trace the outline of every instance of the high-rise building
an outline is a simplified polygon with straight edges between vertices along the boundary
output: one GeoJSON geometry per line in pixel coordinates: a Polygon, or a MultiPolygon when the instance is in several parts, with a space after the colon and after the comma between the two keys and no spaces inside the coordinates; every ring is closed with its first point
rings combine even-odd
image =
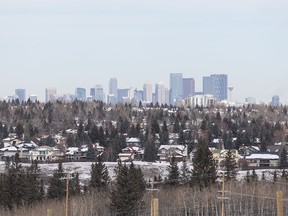
{"type": "Polygon", "coordinates": [[[103,85],[96,85],[95,90],[95,100],[102,101],[104,102],[104,90],[102,86],[103,85]]]}
{"type": "Polygon", "coordinates": [[[26,89],[15,89],[15,95],[17,99],[18,97],[18,99],[20,103],[24,101],[26,101],[26,89]]]}
{"type": "Polygon", "coordinates": [[[129,94],[129,88],[125,88],[127,89],[118,89],[117,96],[118,94],[118,102],[119,102],[123,103],[126,99],[124,98],[127,98],[129,94]]]}
{"type": "Polygon", "coordinates": [[[180,100],[183,98],[183,77],[182,73],[170,73],[170,104],[174,105],[180,100]]]}
{"type": "Polygon", "coordinates": [[[52,87],[50,88],[46,88],[45,91],[45,99],[46,103],[50,101],[54,101],[56,100],[55,96],[57,95],[57,89],[52,87]]]}
{"type": "Polygon", "coordinates": [[[77,100],[84,101],[86,101],[86,89],[84,88],[78,88],[80,87],[76,88],[75,92],[75,96],[77,100]]]}
{"type": "Polygon", "coordinates": [[[156,82],[155,89],[155,102],[158,102],[159,105],[165,104],[166,103],[165,92],[165,87],[163,83],[162,82],[158,82],[157,84],[156,82]]]}
{"type": "Polygon", "coordinates": [[[280,104],[280,99],[278,95],[274,95],[272,98],[272,102],[271,105],[274,106],[279,106],[280,104]]]}
{"type": "Polygon", "coordinates": [[[145,98],[143,98],[146,103],[150,103],[153,102],[152,93],[153,95],[152,88],[152,84],[148,81],[147,80],[143,86],[143,97],[145,98]]]}
{"type": "Polygon", "coordinates": [[[226,74],[213,74],[209,76],[211,77],[203,77],[203,93],[206,94],[212,94],[218,102],[219,101],[228,100],[228,79],[226,74]]]}
{"type": "Polygon", "coordinates": [[[95,88],[90,88],[90,92],[91,100],[95,100],[95,98],[96,92],[94,91],[96,91],[95,88]]]}
{"type": "MultiPolygon", "coordinates": [[[[109,101],[110,101],[114,102],[110,104],[115,104],[117,103],[118,95],[117,97],[118,89],[117,78],[111,78],[109,81],[109,101]]],[[[107,99],[108,101],[108,98],[107,99]]]]}
{"type": "Polygon", "coordinates": [[[109,82],[109,94],[114,94],[117,98],[117,90],[118,86],[117,82],[117,78],[111,78],[109,82]]]}
{"type": "Polygon", "coordinates": [[[203,79],[203,95],[209,94],[213,94],[213,81],[211,77],[210,76],[208,77],[209,76],[204,76],[203,79]]]}
{"type": "Polygon", "coordinates": [[[194,78],[183,78],[183,98],[187,98],[186,97],[195,95],[195,82],[194,78]]]}

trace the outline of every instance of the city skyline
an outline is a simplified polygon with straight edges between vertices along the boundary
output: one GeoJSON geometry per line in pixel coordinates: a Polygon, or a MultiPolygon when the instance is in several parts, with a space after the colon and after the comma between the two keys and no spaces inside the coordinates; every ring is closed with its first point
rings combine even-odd
{"type": "MultiPolygon", "coordinates": [[[[143,102],[154,103],[159,102],[159,104],[177,104],[178,99],[182,100],[189,96],[213,95],[217,102],[224,101],[236,103],[247,103],[256,104],[256,98],[250,96],[245,98],[244,102],[236,101],[233,96],[232,91],[235,88],[228,84],[228,74],[210,74],[212,75],[202,77],[202,89],[198,91],[195,91],[195,79],[191,77],[184,77],[182,73],[170,73],[170,85],[167,85],[161,81],[152,84],[149,80],[144,81],[142,88],[132,87],[117,88],[118,84],[118,80],[115,76],[109,79],[106,89],[102,88],[102,84],[97,84],[93,87],[84,87],[76,86],[74,89],[74,93],[70,92],[59,92],[57,87],[49,87],[44,89],[46,98],[42,99],[36,94],[29,94],[26,96],[27,89],[17,88],[14,90],[15,94],[0,98],[0,100],[10,100],[18,98],[21,102],[29,99],[33,101],[38,100],[42,102],[54,101],[58,99],[69,102],[76,99],[84,101],[99,100],[108,103],[114,104],[118,102],[131,102],[132,98],[136,99],[143,102]],[[161,98],[159,101],[159,85],[161,89],[161,98]],[[128,95],[129,97],[123,101],[121,97],[128,95]],[[141,95],[141,99],[136,97],[140,97],[133,94],[139,94],[139,90],[141,95]],[[186,90],[190,88],[190,93],[186,90]],[[147,102],[147,94],[149,99],[147,102]],[[176,90],[177,93],[172,93],[176,90]],[[118,94],[120,94],[118,98],[118,94]]],[[[286,105],[284,101],[283,103],[278,95],[273,95],[266,104],[270,104],[275,105],[275,98],[277,98],[278,104],[286,105]]],[[[258,103],[266,103],[261,101],[258,103]]]]}
{"type": "Polygon", "coordinates": [[[227,74],[229,78],[228,86],[233,86],[233,100],[244,103],[246,98],[256,98],[257,104],[261,101],[269,103],[274,95],[279,95],[282,104],[287,104],[288,98],[288,93],[286,89],[286,78],[288,78],[287,52],[288,48],[288,30],[287,26],[288,18],[288,1],[251,0],[237,1],[220,0],[216,2],[211,0],[205,2],[183,0],[179,2],[168,0],[140,1],[124,0],[120,2],[113,0],[98,2],[87,0],[63,0],[59,1],[35,0],[17,0],[9,1],[5,0],[0,2],[0,66],[1,76],[0,99],[13,94],[16,89],[26,89],[26,98],[32,94],[37,94],[40,101],[45,101],[45,88],[52,87],[57,88],[57,92],[65,94],[75,92],[75,87],[85,87],[88,94],[90,88],[94,88],[96,84],[101,84],[107,95],[108,89],[108,82],[111,77],[117,77],[119,89],[130,87],[142,89],[145,80],[149,80],[153,85],[153,90],[157,82],[161,81],[169,87],[169,73],[182,73],[184,77],[193,77],[195,81],[195,91],[202,90],[202,77],[211,74],[227,74]]]}

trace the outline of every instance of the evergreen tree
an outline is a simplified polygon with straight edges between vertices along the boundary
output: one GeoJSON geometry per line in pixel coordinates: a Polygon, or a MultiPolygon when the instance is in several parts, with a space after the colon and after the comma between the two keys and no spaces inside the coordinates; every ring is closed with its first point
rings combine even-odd
{"type": "Polygon", "coordinates": [[[43,180],[41,177],[41,171],[39,167],[38,168],[38,164],[37,160],[33,161],[32,161],[31,165],[27,170],[24,187],[25,189],[25,194],[24,201],[26,205],[30,206],[37,202],[41,202],[43,200],[44,196],[44,189],[43,180]]]}
{"type": "Polygon", "coordinates": [[[248,170],[247,170],[245,178],[246,182],[246,183],[250,183],[251,179],[250,171],[248,170]]]}
{"type": "Polygon", "coordinates": [[[221,164],[223,168],[226,172],[226,179],[229,180],[235,179],[237,174],[236,167],[237,169],[237,164],[234,156],[231,150],[229,149],[226,154],[225,157],[225,158],[222,162],[222,164],[221,164]]]}
{"type": "Polygon", "coordinates": [[[258,181],[258,175],[256,173],[255,169],[252,170],[251,181],[255,182],[258,181]]]}
{"type": "Polygon", "coordinates": [[[142,198],[144,194],[145,188],[145,182],[143,176],[142,170],[135,168],[133,163],[131,163],[130,167],[127,167],[126,164],[122,165],[121,163],[118,163],[118,166],[115,171],[117,175],[116,178],[116,182],[112,190],[111,197],[111,210],[113,214],[120,215],[137,215],[135,211],[140,207],[142,198]]]}
{"type": "Polygon", "coordinates": [[[280,156],[279,168],[284,169],[282,168],[287,168],[288,163],[287,162],[287,151],[285,147],[283,147],[281,151],[280,156]]]}
{"type": "Polygon", "coordinates": [[[169,132],[167,126],[166,121],[163,122],[162,130],[160,132],[160,141],[161,145],[165,145],[169,144],[169,132]]]}
{"type": "Polygon", "coordinates": [[[157,150],[155,146],[154,139],[152,138],[148,138],[148,139],[145,146],[144,151],[144,161],[153,162],[155,162],[157,159],[157,150]]]}
{"type": "Polygon", "coordinates": [[[216,170],[214,162],[212,153],[209,149],[207,145],[207,143],[202,140],[200,140],[198,144],[197,148],[194,154],[194,156],[192,160],[193,164],[193,168],[190,183],[191,186],[196,185],[200,187],[200,189],[202,189],[214,183],[215,183],[217,177],[216,174],[216,170]]]}
{"type": "Polygon", "coordinates": [[[15,129],[15,132],[18,138],[21,139],[24,132],[24,127],[22,123],[20,122],[18,122],[15,129]]]}
{"type": "Polygon", "coordinates": [[[183,184],[185,184],[189,182],[190,177],[190,173],[189,169],[187,165],[187,162],[185,161],[183,161],[181,169],[180,178],[180,182],[183,184]]]}
{"type": "Polygon", "coordinates": [[[108,185],[110,177],[109,176],[107,168],[103,162],[99,159],[94,165],[92,162],[91,168],[90,175],[91,173],[91,178],[89,183],[89,187],[95,189],[96,189],[99,191],[103,189],[106,189],[108,185]]]}
{"type": "Polygon", "coordinates": [[[273,176],[273,182],[276,182],[278,178],[277,173],[276,169],[275,171],[274,169],[273,176]]]}
{"type": "Polygon", "coordinates": [[[176,159],[174,155],[173,155],[170,160],[170,166],[169,164],[167,171],[168,169],[168,178],[166,182],[167,184],[171,185],[175,185],[179,184],[179,178],[180,174],[177,162],[176,163],[176,159]]]}
{"type": "Polygon", "coordinates": [[[76,174],[72,174],[71,178],[69,180],[69,195],[71,196],[80,195],[81,190],[80,187],[79,173],[77,172],[76,174]]]}
{"type": "Polygon", "coordinates": [[[261,180],[264,181],[266,180],[265,174],[264,170],[262,173],[261,180]]]}
{"type": "Polygon", "coordinates": [[[62,163],[59,163],[58,165],[58,169],[54,171],[53,176],[50,178],[47,193],[47,197],[50,199],[60,199],[64,197],[65,197],[65,177],[66,177],[64,172],[63,170],[62,163]]]}

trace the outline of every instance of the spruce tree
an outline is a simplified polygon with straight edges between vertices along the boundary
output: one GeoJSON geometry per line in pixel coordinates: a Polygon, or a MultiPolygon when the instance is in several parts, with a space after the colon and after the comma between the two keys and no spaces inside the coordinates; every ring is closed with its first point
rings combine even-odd
{"type": "Polygon", "coordinates": [[[190,180],[190,185],[193,186],[195,185],[200,187],[200,189],[202,189],[214,183],[215,183],[217,177],[216,172],[215,164],[214,164],[212,152],[209,149],[206,142],[202,140],[200,140],[197,147],[192,160],[193,164],[193,168],[192,173],[190,180]]]}
{"type": "Polygon", "coordinates": [[[180,180],[181,184],[185,184],[189,182],[190,177],[190,173],[189,169],[187,165],[187,162],[185,161],[184,160],[181,167],[180,180]]]}
{"type": "Polygon", "coordinates": [[[116,178],[116,183],[112,189],[111,198],[111,212],[116,215],[136,215],[135,211],[140,207],[142,198],[144,194],[145,188],[145,183],[142,172],[139,168],[135,168],[134,164],[132,162],[129,168],[126,164],[122,165],[120,161],[115,171],[117,175],[116,178]]]}
{"type": "Polygon", "coordinates": [[[170,163],[170,164],[167,169],[169,173],[168,172],[168,177],[166,183],[170,185],[175,185],[179,184],[179,178],[180,174],[177,162],[176,161],[174,154],[171,158],[170,163]]]}
{"type": "Polygon", "coordinates": [[[283,147],[280,154],[279,168],[283,169],[286,168],[287,168],[288,163],[287,162],[287,151],[285,147],[283,147]]]}
{"type": "Polygon", "coordinates": [[[99,191],[103,189],[105,190],[107,187],[110,179],[107,168],[103,162],[99,159],[98,160],[94,165],[92,162],[91,167],[91,172],[90,170],[91,178],[89,183],[89,187],[92,189],[96,189],[99,191]]]}
{"type": "Polygon", "coordinates": [[[41,177],[41,171],[39,167],[38,168],[38,164],[37,160],[33,161],[32,160],[31,166],[27,169],[25,181],[25,186],[24,184],[25,190],[25,195],[24,200],[26,205],[30,206],[36,203],[36,202],[40,202],[43,200],[44,196],[43,180],[41,177]]]}
{"type": "Polygon", "coordinates": [[[151,162],[155,162],[157,159],[157,150],[155,146],[154,139],[151,137],[150,136],[147,140],[146,145],[145,143],[144,154],[144,161],[151,162]]]}
{"type": "Polygon", "coordinates": [[[232,151],[229,149],[226,154],[225,157],[225,159],[223,160],[221,165],[222,167],[226,172],[226,179],[229,180],[235,179],[237,174],[236,167],[237,169],[237,164],[234,156],[233,155],[232,151]]]}
{"type": "Polygon", "coordinates": [[[53,176],[50,178],[47,193],[47,198],[52,199],[60,199],[64,197],[65,197],[65,188],[66,190],[65,181],[65,174],[63,170],[63,169],[61,161],[58,165],[58,169],[54,171],[53,176]]]}

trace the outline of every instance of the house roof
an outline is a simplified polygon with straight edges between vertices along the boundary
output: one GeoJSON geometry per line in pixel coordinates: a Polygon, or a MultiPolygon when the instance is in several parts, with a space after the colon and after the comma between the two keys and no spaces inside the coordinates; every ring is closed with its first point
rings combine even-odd
{"type": "Polygon", "coordinates": [[[126,140],[128,141],[125,142],[138,143],[140,142],[140,139],[135,137],[132,137],[126,140]]]}
{"type": "Polygon", "coordinates": [[[164,149],[168,150],[172,148],[179,149],[181,151],[182,151],[187,147],[183,145],[161,145],[159,149],[160,150],[164,149]]]}
{"type": "Polygon", "coordinates": [[[247,156],[246,155],[246,159],[250,160],[253,159],[271,159],[278,160],[279,158],[279,156],[274,154],[264,153],[252,153],[251,155],[247,156]]]}
{"type": "Polygon", "coordinates": [[[14,146],[8,146],[10,147],[5,147],[0,149],[0,151],[6,151],[13,152],[24,151],[28,151],[28,149],[24,148],[17,148],[14,146]]]}

